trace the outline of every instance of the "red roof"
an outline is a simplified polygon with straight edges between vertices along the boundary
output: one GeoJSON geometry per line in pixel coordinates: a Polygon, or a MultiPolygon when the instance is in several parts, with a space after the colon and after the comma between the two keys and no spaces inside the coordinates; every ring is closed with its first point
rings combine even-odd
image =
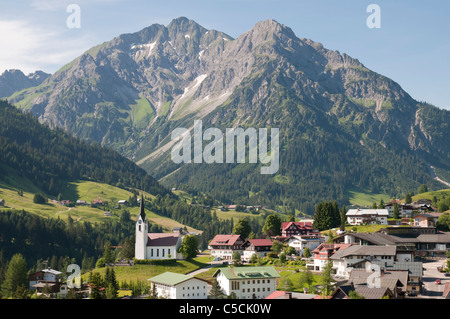
{"type": "Polygon", "coordinates": [[[238,239],[242,239],[240,235],[216,235],[212,240],[210,243],[210,245],[235,245],[235,244],[238,239]]]}
{"type": "Polygon", "coordinates": [[[255,246],[272,246],[273,242],[269,239],[249,239],[248,241],[255,246]]]}
{"type": "Polygon", "coordinates": [[[286,295],[286,291],[280,291],[276,290],[273,292],[264,299],[280,299],[280,298],[285,296],[286,295]]]}
{"type": "Polygon", "coordinates": [[[281,228],[284,230],[288,229],[292,224],[296,225],[297,227],[305,229],[312,229],[312,222],[282,222],[281,228]]]}

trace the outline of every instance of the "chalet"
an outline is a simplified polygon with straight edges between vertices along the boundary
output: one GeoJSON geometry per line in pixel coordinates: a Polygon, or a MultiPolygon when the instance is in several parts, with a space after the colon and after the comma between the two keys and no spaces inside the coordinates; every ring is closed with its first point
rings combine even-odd
{"type": "Polygon", "coordinates": [[[94,206],[99,206],[103,205],[103,200],[93,200],[92,203],[94,206]]]}
{"type": "Polygon", "coordinates": [[[216,235],[209,244],[209,248],[211,251],[211,256],[215,258],[219,258],[227,260],[231,260],[233,253],[237,251],[242,254],[243,249],[242,245],[244,244],[245,240],[239,235],[216,235]]]}
{"type": "Polygon", "coordinates": [[[281,235],[285,237],[289,237],[297,235],[307,235],[313,233],[317,233],[317,231],[313,229],[312,222],[283,222],[281,226],[281,235]]]}
{"type": "Polygon", "coordinates": [[[315,249],[321,244],[325,242],[325,237],[321,236],[318,234],[316,235],[295,235],[290,237],[287,241],[288,246],[293,247],[296,251],[298,256],[302,256],[305,248],[309,248],[311,252],[315,249]]]}
{"type": "Polygon", "coordinates": [[[59,294],[64,297],[67,293],[67,285],[62,282],[61,277],[61,272],[54,270],[49,267],[49,268],[33,273],[29,275],[29,286],[31,290],[35,290],[38,296],[44,292],[49,292],[55,295],[59,294]]]}
{"type": "Polygon", "coordinates": [[[387,224],[388,213],[388,209],[361,209],[350,209],[346,214],[347,218],[347,222],[351,225],[376,224],[387,224]]]}
{"type": "Polygon", "coordinates": [[[388,287],[393,294],[393,297],[397,299],[405,296],[406,289],[408,281],[408,271],[399,271],[389,272],[379,268],[373,268],[371,264],[369,267],[363,270],[355,269],[350,272],[350,276],[348,281],[349,285],[351,283],[355,285],[367,284],[371,287],[388,287]]]}
{"type": "Polygon", "coordinates": [[[128,203],[127,200],[119,200],[117,203],[120,205],[126,205],[128,203]]]}
{"type": "Polygon", "coordinates": [[[151,283],[151,290],[155,286],[158,297],[168,299],[208,299],[208,287],[209,283],[205,280],[188,275],[170,272],[165,272],[149,279],[148,279],[151,283]]]}
{"type": "Polygon", "coordinates": [[[336,275],[345,278],[349,278],[350,270],[365,268],[365,261],[384,260],[394,261],[396,254],[396,246],[371,246],[351,245],[350,247],[338,251],[328,258],[333,262],[333,269],[335,269],[336,275]]]}
{"type": "Polygon", "coordinates": [[[421,213],[423,214],[416,215],[414,218],[414,226],[423,227],[436,227],[437,222],[438,218],[443,214],[441,213],[421,213]]]}
{"type": "Polygon", "coordinates": [[[5,200],[4,199],[0,199],[0,206],[3,207],[5,206],[5,200]]]}
{"type": "Polygon", "coordinates": [[[413,292],[418,293],[422,292],[423,262],[416,262],[412,261],[408,262],[392,261],[381,261],[371,261],[371,267],[377,266],[384,272],[393,274],[401,272],[406,272],[408,275],[406,282],[404,285],[404,292],[409,293],[413,292]]]}
{"type": "Polygon", "coordinates": [[[276,280],[281,277],[273,266],[263,266],[261,267],[248,267],[220,268],[213,274],[225,294],[229,296],[233,294],[235,295],[237,299],[264,299],[276,290],[276,280]]]}
{"type": "Polygon", "coordinates": [[[68,200],[61,200],[60,203],[60,205],[64,206],[68,206],[70,203],[70,201],[68,200]]]}
{"type": "Polygon", "coordinates": [[[263,257],[267,256],[268,253],[271,252],[271,248],[273,243],[270,239],[248,239],[242,246],[243,251],[242,260],[249,262],[247,261],[249,261],[253,254],[257,254],[258,256],[263,257]]]}
{"type": "Polygon", "coordinates": [[[365,300],[366,299],[379,299],[388,297],[389,298],[393,298],[394,296],[393,292],[387,287],[370,287],[366,284],[361,284],[359,285],[351,283],[350,284],[342,285],[337,287],[332,294],[330,299],[349,299],[351,294],[349,292],[354,291],[359,295],[363,296],[365,300]]]}
{"type": "Polygon", "coordinates": [[[314,263],[306,264],[307,268],[314,271],[323,271],[324,267],[330,260],[331,256],[341,249],[343,250],[351,246],[350,244],[336,244],[322,243],[315,249],[312,252],[314,260],[314,263]]]}

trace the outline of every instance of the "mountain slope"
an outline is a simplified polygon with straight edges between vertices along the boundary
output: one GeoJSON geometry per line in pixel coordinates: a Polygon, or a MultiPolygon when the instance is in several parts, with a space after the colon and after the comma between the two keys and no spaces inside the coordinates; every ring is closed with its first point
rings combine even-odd
{"type": "Polygon", "coordinates": [[[7,97],[18,91],[28,88],[38,86],[46,79],[51,75],[41,71],[37,71],[26,76],[21,70],[5,70],[0,76],[0,97],[7,97]]]}
{"type": "Polygon", "coordinates": [[[52,126],[62,127],[74,135],[112,147],[135,161],[166,184],[214,193],[215,197],[228,202],[279,204],[283,203],[311,213],[318,200],[337,199],[343,203],[348,202],[348,191],[355,187],[395,197],[415,189],[423,182],[436,189],[445,186],[432,178],[428,168],[430,164],[445,175],[450,171],[450,126],[450,112],[416,101],[395,82],[368,69],[359,61],[344,54],[324,48],[320,43],[297,37],[291,29],[273,20],[259,22],[249,31],[234,39],[221,32],[206,29],[186,18],[177,18],[167,26],[153,25],[136,33],[123,35],[91,49],[61,69],[37,87],[25,90],[10,98],[13,103],[29,111],[52,126]],[[194,119],[203,119],[203,128],[216,127],[222,130],[233,127],[280,128],[280,169],[275,176],[261,176],[258,164],[199,164],[177,165],[170,160],[170,151],[175,141],[170,140],[171,133],[177,126],[192,129],[194,119]]]}
{"type": "MultiPolygon", "coordinates": [[[[30,114],[23,113],[6,102],[0,100],[0,169],[5,170],[9,168],[19,171],[21,175],[48,194],[56,195],[65,187],[67,182],[79,179],[93,180],[110,184],[136,188],[156,194],[167,194],[167,190],[134,163],[116,152],[94,144],[90,144],[73,137],[59,129],[52,130],[40,123],[30,114]]],[[[2,174],[4,178],[6,174],[2,174]]]]}

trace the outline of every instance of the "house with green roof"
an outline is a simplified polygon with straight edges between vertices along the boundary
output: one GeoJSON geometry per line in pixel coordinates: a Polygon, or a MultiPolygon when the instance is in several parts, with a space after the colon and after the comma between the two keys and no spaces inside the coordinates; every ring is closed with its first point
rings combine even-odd
{"type": "Polygon", "coordinates": [[[239,299],[264,299],[276,290],[277,280],[280,276],[274,267],[270,266],[262,266],[260,267],[237,267],[219,268],[213,275],[216,279],[225,294],[228,295],[234,294],[239,299]]]}
{"type": "Polygon", "coordinates": [[[209,283],[205,280],[191,276],[172,272],[165,272],[149,279],[148,279],[151,283],[151,290],[155,285],[158,296],[168,299],[208,299],[208,287],[209,283]]]}

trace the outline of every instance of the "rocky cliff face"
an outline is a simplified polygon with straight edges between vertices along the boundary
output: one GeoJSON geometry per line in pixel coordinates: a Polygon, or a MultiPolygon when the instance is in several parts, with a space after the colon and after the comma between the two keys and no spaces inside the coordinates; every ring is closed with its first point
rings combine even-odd
{"type": "Polygon", "coordinates": [[[38,86],[46,79],[51,75],[42,71],[37,71],[28,75],[26,75],[20,70],[13,69],[4,71],[0,76],[0,97],[9,97],[14,93],[21,90],[32,87],[38,86]]]}

